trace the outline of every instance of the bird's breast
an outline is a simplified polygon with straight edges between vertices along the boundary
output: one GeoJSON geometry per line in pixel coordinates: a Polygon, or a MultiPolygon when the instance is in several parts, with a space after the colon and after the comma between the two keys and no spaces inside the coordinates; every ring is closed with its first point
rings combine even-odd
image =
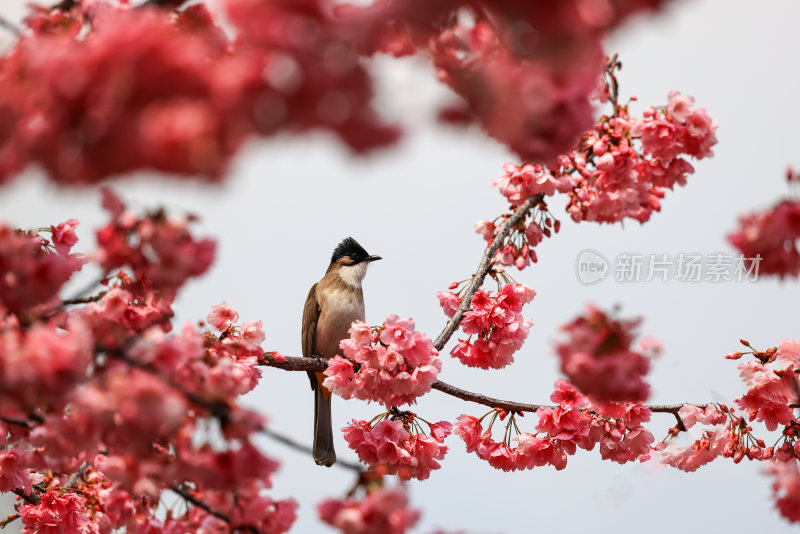
{"type": "Polygon", "coordinates": [[[349,336],[348,331],[353,321],[363,321],[365,316],[362,293],[351,289],[337,288],[322,292],[318,295],[320,308],[320,314],[317,324],[317,333],[314,353],[330,357],[340,353],[339,342],[349,336]]]}

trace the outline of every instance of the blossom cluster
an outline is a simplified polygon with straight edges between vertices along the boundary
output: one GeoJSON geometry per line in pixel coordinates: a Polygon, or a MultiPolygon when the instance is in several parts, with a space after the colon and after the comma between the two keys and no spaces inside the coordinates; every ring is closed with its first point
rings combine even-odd
{"type": "Polygon", "coordinates": [[[739,364],[740,375],[748,391],[734,402],[746,413],[739,416],[733,407],[711,404],[704,406],[684,405],[676,414],[680,423],[670,430],[666,439],[653,447],[663,464],[690,472],[720,457],[730,458],[737,464],[745,459],[766,462],[766,471],[774,477],[773,489],[776,507],[785,518],[793,522],[800,521],[800,490],[797,465],[800,460],[800,423],[794,415],[792,407],[797,398],[796,374],[800,367],[800,342],[793,339],[785,339],[777,346],[762,350],[755,349],[745,340],[739,340],[747,349],[728,353],[726,359],[737,360],[748,354],[754,358],[739,364]],[[780,438],[771,447],[762,439],[755,436],[750,422],[758,420],[769,430],[781,430],[780,438]],[[693,436],[689,444],[678,437],[684,431],[693,436]],[[698,433],[697,424],[703,425],[698,433]]]}
{"type": "Polygon", "coordinates": [[[650,410],[638,403],[591,402],[567,381],[557,380],[550,400],[556,403],[556,407],[542,407],[537,410],[536,434],[518,431],[514,415],[502,410],[494,410],[480,418],[462,414],[458,419],[453,431],[465,442],[468,452],[474,452],[493,467],[506,471],[530,469],[540,466],[551,465],[560,470],[566,467],[568,455],[575,454],[578,447],[591,451],[598,443],[601,458],[619,463],[648,459],[654,437],[641,425],[650,419],[650,410]],[[498,419],[502,420],[508,418],[503,441],[499,442],[492,438],[492,425],[498,419]],[[484,430],[483,419],[492,414],[488,427],[484,430]],[[511,446],[511,441],[517,441],[517,446],[511,446]],[[512,438],[512,429],[518,434],[512,438]]]}
{"type": "Polygon", "coordinates": [[[598,94],[600,98],[613,103],[613,112],[600,118],[592,128],[584,132],[571,151],[564,151],[556,158],[556,162],[545,165],[536,162],[519,165],[505,164],[503,175],[494,182],[513,207],[529,196],[536,195],[549,196],[559,192],[568,195],[567,211],[575,222],[587,221],[613,223],[632,218],[642,223],[646,222],[654,211],[658,211],[666,189],[685,184],[687,177],[695,171],[686,158],[704,159],[713,155],[712,147],[717,143],[716,133],[717,126],[704,109],[695,107],[693,98],[676,91],[669,92],[667,106],[645,108],[641,117],[631,116],[627,105],[618,105],[617,84],[614,72],[621,64],[613,57],[606,66],[607,79],[598,94]]]}
{"type": "Polygon", "coordinates": [[[349,447],[355,451],[361,461],[369,465],[371,469],[380,474],[395,474],[403,480],[415,479],[422,480],[429,478],[431,471],[440,468],[439,460],[443,459],[448,449],[443,440],[452,432],[452,424],[448,422],[428,423],[429,434],[424,433],[415,414],[408,412],[399,412],[394,409],[371,421],[353,420],[351,424],[342,429],[349,447]]]}
{"type": "Polygon", "coordinates": [[[390,488],[382,487],[368,493],[363,499],[357,500],[349,497],[343,500],[331,499],[324,501],[317,506],[320,519],[331,526],[338,529],[343,534],[402,534],[415,525],[419,521],[420,513],[410,508],[406,494],[401,488],[390,488]]]}
{"type": "Polygon", "coordinates": [[[232,159],[248,138],[282,131],[305,132],[313,129],[331,132],[357,152],[391,144],[399,138],[399,129],[382,121],[372,106],[373,84],[369,65],[358,56],[386,51],[399,56],[421,51],[433,62],[441,80],[462,97],[469,116],[477,117],[488,134],[511,147],[525,159],[548,162],[569,149],[593,121],[589,98],[603,68],[602,37],[631,14],[660,5],[663,0],[612,1],[595,10],[580,0],[557,2],[463,2],[380,1],[363,8],[343,5],[331,10],[323,0],[285,1],[225,0],[219,4],[228,24],[225,32],[204,3],[178,9],[183,2],[150,2],[136,10],[128,2],[101,1],[59,3],[54,9],[34,8],[18,41],[0,60],[0,181],[8,180],[30,164],[38,164],[56,181],[73,184],[99,181],[108,176],[144,168],[220,180],[232,159]]]}
{"type": "Polygon", "coordinates": [[[127,209],[124,204],[109,188],[103,188],[103,207],[111,214],[111,221],[97,232],[98,250],[96,259],[105,272],[124,267],[131,269],[136,284],[128,284],[129,288],[135,287],[139,292],[139,296],[146,292],[152,292],[161,297],[170,297],[191,277],[196,277],[205,273],[213,262],[216,245],[211,239],[195,240],[187,228],[193,217],[168,216],[162,209],[139,217],[127,209]]]}
{"type": "MultiPolygon", "coordinates": [[[[522,307],[533,299],[536,293],[533,289],[523,284],[506,283],[496,294],[480,289],[471,297],[469,310],[464,313],[460,326],[464,333],[468,335],[468,339],[461,339],[451,352],[452,356],[458,358],[464,365],[486,369],[496,369],[504,367],[513,361],[513,354],[522,346],[533,323],[521,316],[522,307]]],[[[438,292],[437,296],[446,315],[452,318],[462,301],[460,293],[446,292],[438,292]]]]}
{"type": "Polygon", "coordinates": [[[561,369],[574,385],[592,399],[603,402],[644,402],[649,396],[650,386],[643,380],[649,370],[650,360],[646,352],[657,353],[661,347],[656,343],[643,341],[639,350],[633,350],[632,346],[636,328],[641,320],[616,320],[593,306],[588,306],[585,314],[560,328],[568,337],[556,344],[556,351],[561,361],[561,369]]]}
{"type": "Polygon", "coordinates": [[[0,270],[3,274],[0,278],[0,311],[4,310],[18,316],[31,312],[35,312],[34,307],[58,304],[57,295],[62,286],[83,266],[84,260],[79,254],[70,254],[70,249],[77,241],[74,230],[78,223],[74,219],[50,228],[51,240],[42,235],[46,230],[39,232],[22,232],[0,223],[0,270]]]}
{"type": "Polygon", "coordinates": [[[581,149],[558,158],[564,176],[572,185],[567,210],[573,220],[612,223],[631,218],[643,223],[649,219],[653,211],[660,211],[660,200],[667,189],[672,189],[677,185],[685,185],[687,177],[695,171],[685,157],[701,159],[714,155],[710,148],[718,142],[715,135],[717,125],[702,108],[694,108],[694,98],[671,91],[666,106],[645,108],[642,117],[631,117],[626,106],[616,106],[616,112],[610,117],[603,116],[593,129],[583,135],[579,144],[581,149]]]}
{"type": "MultiPolygon", "coordinates": [[[[730,441],[728,410],[725,406],[718,407],[710,404],[704,408],[684,404],[678,411],[678,415],[685,431],[691,430],[695,425],[699,423],[705,426],[698,439],[694,440],[690,445],[686,446],[675,440],[663,441],[655,445],[653,449],[658,452],[659,462],[687,472],[692,472],[723,454],[730,441]]],[[[681,429],[675,428],[671,434],[677,434],[681,429]]]]}
{"type": "MultiPolygon", "coordinates": [[[[539,260],[535,248],[545,237],[550,238],[554,232],[558,233],[560,229],[560,221],[554,218],[548,210],[545,202],[541,200],[535,205],[531,211],[525,214],[519,223],[511,227],[504,241],[495,254],[493,262],[500,265],[513,266],[520,270],[539,260]],[[531,221],[527,222],[530,214],[531,221]]],[[[511,215],[504,214],[492,221],[480,221],[475,224],[475,232],[481,235],[490,246],[497,237],[502,225],[511,215]]],[[[513,164],[507,163],[505,167],[512,175],[533,172],[533,166],[529,165],[522,168],[517,168],[513,164]],[[512,167],[516,170],[511,171],[512,167]]],[[[504,177],[495,181],[496,186],[501,179],[505,184],[512,182],[504,177]]],[[[519,195],[519,202],[524,200],[530,195],[523,193],[519,195]]]]}
{"type": "Polygon", "coordinates": [[[346,12],[357,48],[364,53],[385,52],[401,57],[422,49],[435,65],[439,79],[451,87],[464,101],[459,105],[450,107],[459,119],[475,117],[488,134],[509,147],[524,159],[545,163],[568,150],[594,119],[588,96],[595,90],[603,67],[603,56],[600,45],[603,35],[631,14],[661,5],[661,0],[603,2],[596,7],[591,3],[574,0],[558,2],[527,2],[516,0],[466,2],[462,0],[430,3],[419,0],[401,2],[375,2],[362,9],[349,8],[346,12]]]}
{"type": "Polygon", "coordinates": [[[340,347],[345,357],[336,356],[328,361],[328,366],[324,373],[327,377],[323,383],[325,387],[346,399],[353,398],[379,402],[389,406],[414,403],[417,398],[429,392],[441,369],[441,361],[431,339],[423,333],[415,331],[414,321],[409,318],[402,319],[393,314],[389,316],[381,326],[373,329],[361,321],[354,322],[349,330],[350,337],[340,342],[340,347]]]}
{"type": "Polygon", "coordinates": [[[338,530],[343,534],[403,534],[417,523],[420,517],[420,513],[410,508],[407,496],[401,488],[382,487],[368,493],[363,499],[357,500],[349,497],[343,500],[328,499],[319,504],[317,508],[321,520],[338,530]]]}
{"type": "Polygon", "coordinates": [[[748,258],[761,257],[758,266],[760,275],[776,275],[782,278],[800,276],[800,250],[797,245],[800,238],[800,201],[792,199],[785,199],[768,209],[760,212],[745,214],[739,217],[739,227],[727,237],[729,242],[748,258]]]}
{"type": "Polygon", "coordinates": [[[222,5],[237,39],[229,40],[203,3],[174,13],[151,4],[138,10],[126,2],[64,2],[53,10],[36,9],[19,41],[0,59],[0,171],[0,182],[8,180],[30,163],[39,164],[54,180],[72,184],[99,181],[105,177],[138,169],[151,169],[190,176],[222,177],[231,158],[250,135],[271,135],[280,130],[304,131],[319,128],[335,133],[357,152],[390,143],[398,137],[398,130],[381,122],[371,107],[371,79],[354,52],[343,42],[334,20],[327,14],[321,1],[267,3],[251,0],[226,0],[222,5]]]}
{"type": "Polygon", "coordinates": [[[207,319],[216,333],[188,323],[171,335],[171,302],[186,279],[206,271],[213,255],[213,241],[196,239],[189,230],[191,220],[156,211],[141,217],[133,214],[108,190],[103,201],[113,220],[97,234],[99,250],[82,258],[70,251],[77,242],[76,220],[29,232],[0,232],[0,247],[7,285],[0,294],[0,492],[15,491],[27,501],[19,510],[25,532],[106,533],[122,528],[130,532],[193,532],[199,529],[241,528],[264,533],[286,532],[294,521],[296,502],[266,496],[278,464],[253,446],[252,435],[264,426],[263,417],[236,404],[239,396],[253,389],[259,380],[265,334],[259,321],[238,323],[238,313],[224,303],[214,307],[207,319]],[[106,269],[130,268],[104,278],[99,293],[62,301],[58,294],[65,275],[89,260],[106,269]],[[217,516],[199,506],[157,517],[155,512],[164,492],[178,488],[217,512],[217,516]],[[40,283],[39,293],[24,287],[40,283]]]}

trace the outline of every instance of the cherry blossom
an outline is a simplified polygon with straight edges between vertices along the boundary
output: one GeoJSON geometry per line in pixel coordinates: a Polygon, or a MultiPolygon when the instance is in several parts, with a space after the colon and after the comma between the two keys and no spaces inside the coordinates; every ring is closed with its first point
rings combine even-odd
{"type": "Polygon", "coordinates": [[[493,467],[506,471],[521,470],[550,465],[559,470],[566,468],[568,455],[575,454],[578,447],[591,451],[598,443],[601,458],[621,463],[648,459],[654,436],[641,425],[650,420],[650,411],[639,403],[592,403],[567,381],[560,380],[555,383],[551,400],[559,404],[554,407],[540,407],[537,411],[536,433],[521,432],[516,421],[517,414],[498,409],[492,410],[480,418],[468,415],[461,415],[455,424],[454,433],[460,436],[465,443],[467,452],[474,452],[493,467]],[[498,442],[492,438],[492,426],[498,421],[507,420],[503,441],[498,442]],[[483,420],[489,417],[487,428],[483,428],[483,420]]]}
{"type": "Polygon", "coordinates": [[[418,511],[409,508],[408,498],[402,488],[383,487],[368,493],[361,501],[350,498],[342,500],[328,499],[319,504],[317,508],[321,520],[337,529],[343,534],[402,534],[415,525],[419,519],[420,515],[418,511]]]}
{"type": "MultiPolygon", "coordinates": [[[[462,331],[470,337],[461,340],[452,350],[451,354],[467,366],[485,369],[503,367],[513,362],[513,355],[522,345],[533,322],[523,318],[521,314],[522,307],[533,299],[536,293],[533,289],[522,284],[507,283],[495,294],[480,289],[471,297],[469,310],[464,314],[461,324],[462,331]]],[[[461,300],[458,294],[450,292],[440,292],[438,296],[446,314],[452,316],[461,300]]]]}
{"type": "Polygon", "coordinates": [[[643,379],[649,369],[649,358],[631,349],[635,329],[640,320],[619,321],[612,318],[593,306],[588,306],[585,315],[561,327],[568,337],[557,344],[556,350],[561,360],[561,369],[583,393],[598,401],[624,401],[641,402],[647,399],[650,387],[643,379]]]}
{"type": "Polygon", "coordinates": [[[352,398],[380,402],[388,406],[414,403],[417,398],[429,392],[441,369],[441,362],[430,338],[415,330],[415,323],[411,318],[402,319],[393,314],[378,329],[372,329],[362,322],[354,322],[349,331],[350,338],[341,341],[340,346],[345,357],[336,356],[329,360],[323,385],[335,393],[347,399],[352,398]]]}
{"type": "Polygon", "coordinates": [[[449,447],[442,442],[452,432],[452,424],[446,422],[428,423],[429,434],[423,433],[415,415],[409,412],[394,412],[389,412],[370,422],[353,420],[351,424],[343,428],[344,436],[350,448],[356,452],[360,460],[380,474],[395,474],[403,480],[414,478],[421,480],[429,478],[430,472],[440,467],[439,460],[443,459],[449,447]],[[414,428],[419,429],[417,433],[412,433],[414,428]]]}
{"type": "Polygon", "coordinates": [[[71,247],[66,242],[75,242],[69,236],[66,241],[56,238],[57,246],[55,251],[49,250],[45,239],[37,234],[30,234],[14,230],[0,222],[0,271],[3,275],[0,279],[0,305],[15,314],[21,314],[30,310],[38,305],[52,303],[63,284],[69,280],[75,272],[82,268],[83,261],[79,256],[67,254],[71,247]]]}
{"type": "Polygon", "coordinates": [[[796,522],[800,521],[800,473],[796,460],[793,459],[787,462],[775,460],[768,463],[767,472],[775,478],[772,487],[775,498],[775,504],[782,516],[792,522],[796,522]]]}
{"type": "Polygon", "coordinates": [[[90,520],[85,511],[86,500],[77,494],[69,492],[60,495],[57,491],[50,491],[41,495],[38,505],[25,505],[20,508],[20,515],[25,526],[23,530],[24,534],[84,534],[89,532],[87,526],[90,520]]]}
{"type": "Polygon", "coordinates": [[[798,239],[800,239],[800,200],[785,199],[765,211],[746,214],[739,217],[739,226],[736,231],[728,235],[728,241],[744,255],[748,268],[757,269],[758,275],[776,275],[781,278],[800,276],[800,252],[798,248],[798,239]],[[752,264],[757,261],[757,266],[752,264]]]}

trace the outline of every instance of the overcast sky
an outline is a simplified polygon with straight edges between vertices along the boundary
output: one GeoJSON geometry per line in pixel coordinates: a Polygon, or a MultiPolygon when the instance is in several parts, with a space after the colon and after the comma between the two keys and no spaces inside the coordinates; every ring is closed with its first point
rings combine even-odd
{"type": "MultiPolygon", "coordinates": [[[[722,359],[743,336],[760,348],[800,334],[797,281],[619,283],[610,278],[590,287],[576,280],[575,263],[579,252],[589,247],[612,260],[620,253],[733,253],[725,238],[741,212],[766,207],[787,192],[783,176],[788,163],[800,164],[798,124],[800,120],[798,63],[800,3],[793,1],[702,0],[673,2],[660,16],[634,19],[607,42],[607,52],[621,54],[621,95],[640,97],[634,113],[649,105],[661,105],[672,88],[690,94],[720,124],[715,158],[699,163],[687,186],[669,193],[649,223],[606,226],[571,223],[559,198],[551,207],[563,223],[561,234],[538,247],[539,264],[514,276],[539,292],[525,312],[535,323],[513,366],[499,371],[466,370],[444,350],[442,380],[497,397],[530,402],[546,402],[559,373],[552,347],[559,327],[592,302],[607,308],[619,303],[623,316],[643,316],[641,332],[662,340],[666,350],[649,375],[655,403],[730,401],[743,392],[734,363],[722,359]]],[[[219,239],[218,257],[209,275],[188,285],[176,304],[178,321],[204,319],[213,304],[226,300],[246,320],[263,320],[267,333],[265,348],[299,356],[302,307],[309,287],[324,273],[332,248],[348,234],[385,260],[372,265],[364,283],[368,323],[377,325],[392,313],[415,318],[418,328],[435,337],[446,322],[434,293],[472,274],[484,246],[472,223],[498,215],[507,204],[490,184],[513,155],[476,131],[456,131],[434,124],[429,117],[448,91],[435,85],[433,72],[418,60],[381,61],[381,102],[387,114],[406,123],[411,131],[399,147],[357,160],[328,136],[276,139],[251,144],[238,159],[227,182],[218,188],[143,176],[111,183],[136,208],[157,205],[202,215],[200,233],[219,239]]],[[[760,530],[778,532],[790,529],[772,507],[768,478],[760,474],[760,465],[720,459],[691,475],[650,464],[619,465],[601,461],[597,450],[570,457],[566,471],[543,468],[509,474],[495,470],[465,451],[459,437],[449,437],[450,452],[428,481],[410,484],[410,497],[424,514],[416,532],[430,532],[436,527],[473,533],[578,531],[614,532],[644,529],[650,533],[760,530]]],[[[79,249],[91,250],[94,230],[104,219],[96,189],[58,190],[33,170],[0,192],[0,219],[21,227],[37,227],[76,217],[81,220],[79,249]]],[[[284,462],[273,491],[276,497],[294,496],[301,505],[294,532],[330,532],[316,518],[313,506],[323,498],[342,496],[354,482],[349,470],[317,467],[309,457],[264,439],[260,445],[284,462]]],[[[268,415],[275,430],[310,444],[313,400],[305,374],[266,369],[261,384],[245,401],[268,415]]],[[[414,408],[426,420],[453,420],[460,414],[482,415],[485,408],[432,392],[414,408]]],[[[379,414],[379,406],[334,399],[334,426],[379,414]]],[[[658,441],[675,421],[669,415],[654,415],[654,433],[658,441]]],[[[18,20],[23,0],[3,0],[0,13],[18,20]]],[[[336,446],[340,458],[356,459],[339,435],[336,446]]],[[[528,416],[519,424],[524,432],[534,429],[535,417],[528,416]]]]}

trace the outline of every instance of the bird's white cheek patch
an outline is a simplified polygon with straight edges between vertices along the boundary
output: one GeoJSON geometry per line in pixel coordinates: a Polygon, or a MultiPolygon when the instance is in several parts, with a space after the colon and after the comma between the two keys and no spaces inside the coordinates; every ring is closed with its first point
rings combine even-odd
{"type": "Polygon", "coordinates": [[[341,267],[338,272],[345,283],[353,287],[361,287],[361,282],[365,276],[368,264],[366,261],[352,266],[341,267]]]}

